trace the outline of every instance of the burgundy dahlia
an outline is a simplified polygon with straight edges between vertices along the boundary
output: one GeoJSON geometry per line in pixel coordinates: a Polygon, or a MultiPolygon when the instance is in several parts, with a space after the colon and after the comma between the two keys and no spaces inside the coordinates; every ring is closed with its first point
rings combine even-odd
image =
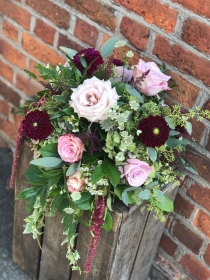
{"type": "Polygon", "coordinates": [[[82,56],[86,62],[88,66],[90,66],[88,70],[87,71],[87,75],[90,76],[96,71],[98,66],[103,63],[103,59],[99,51],[98,51],[93,48],[89,48],[82,50],[76,54],[73,58],[73,61],[76,67],[82,72],[83,72],[84,68],[80,60],[80,56],[82,56]]]}
{"type": "Polygon", "coordinates": [[[167,140],[168,140],[170,128],[164,118],[160,116],[149,116],[149,117],[142,119],[140,123],[139,124],[138,129],[142,131],[139,137],[140,140],[145,146],[150,147],[158,147],[164,145],[167,140]]]}
{"type": "Polygon", "coordinates": [[[23,134],[28,137],[35,140],[40,140],[44,139],[51,134],[52,130],[52,126],[50,120],[50,116],[45,112],[37,110],[36,110],[27,114],[23,120],[22,123],[23,134]]]}
{"type": "Polygon", "coordinates": [[[118,59],[113,59],[113,64],[116,66],[124,66],[124,65],[123,61],[122,61],[118,59]]]}

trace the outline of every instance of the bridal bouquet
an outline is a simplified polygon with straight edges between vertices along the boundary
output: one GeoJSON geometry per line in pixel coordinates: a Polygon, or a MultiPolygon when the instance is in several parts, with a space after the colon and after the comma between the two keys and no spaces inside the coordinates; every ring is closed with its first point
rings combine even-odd
{"type": "Polygon", "coordinates": [[[77,223],[82,223],[89,227],[92,238],[84,271],[90,271],[94,256],[102,229],[109,231],[112,229],[112,205],[115,200],[121,200],[125,205],[145,203],[148,210],[154,210],[155,216],[164,221],[164,215],[173,210],[173,202],[160,190],[167,184],[172,183],[178,186],[187,172],[197,174],[196,169],[185,152],[192,131],[191,118],[210,117],[210,111],[197,109],[183,110],[178,104],[171,107],[164,104],[166,93],[170,88],[168,84],[170,77],[166,75],[164,66],[159,67],[153,62],[147,63],[140,59],[137,65],[129,65],[129,58],[133,56],[132,51],[124,52],[125,42],[117,40],[113,38],[104,44],[100,52],[92,48],[85,49],[77,53],[73,50],[61,47],[68,57],[65,65],[50,66],[36,65],[41,76],[26,71],[30,76],[39,81],[45,88],[21,107],[19,112],[23,117],[19,130],[11,181],[13,186],[18,163],[18,155],[21,141],[24,137],[29,143],[34,158],[31,162],[26,174],[30,187],[22,191],[17,198],[27,200],[27,211],[32,213],[25,220],[25,228],[24,233],[32,233],[35,239],[40,235],[46,217],[55,215],[60,211],[63,215],[62,224],[65,237],[63,243],[67,243],[67,256],[74,271],[80,269],[77,264],[79,253],[74,247],[74,241],[77,234],[77,223]],[[116,60],[112,54],[114,48],[120,48],[122,52],[122,60],[116,60]],[[89,220],[85,221],[82,214],[87,210],[89,214],[89,220]]]}

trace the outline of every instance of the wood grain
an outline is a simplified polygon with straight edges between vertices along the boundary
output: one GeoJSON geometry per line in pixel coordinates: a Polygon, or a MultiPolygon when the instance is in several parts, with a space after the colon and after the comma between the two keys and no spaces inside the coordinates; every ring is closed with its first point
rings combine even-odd
{"type": "MultiPolygon", "coordinates": [[[[40,257],[40,250],[37,241],[33,239],[31,234],[23,234],[24,229],[23,225],[25,224],[24,220],[28,215],[26,212],[26,204],[24,200],[16,200],[14,207],[14,214],[13,237],[13,259],[15,263],[19,265],[19,267],[23,270],[34,280],[38,280],[38,273],[40,260],[39,255],[40,257]]],[[[19,162],[16,179],[15,186],[15,197],[24,189],[29,187],[26,179],[24,174],[28,168],[30,160],[32,159],[32,155],[28,144],[29,143],[25,142],[21,147],[19,162]]]]}

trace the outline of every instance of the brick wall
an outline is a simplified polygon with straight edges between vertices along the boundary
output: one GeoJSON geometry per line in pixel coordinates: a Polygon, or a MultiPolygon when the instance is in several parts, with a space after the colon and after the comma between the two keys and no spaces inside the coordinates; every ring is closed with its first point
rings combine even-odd
{"type": "MultiPolygon", "coordinates": [[[[0,0],[0,122],[0,135],[10,146],[14,146],[19,119],[14,113],[16,106],[40,89],[40,85],[28,78],[23,69],[34,71],[35,63],[64,63],[65,59],[58,46],[65,46],[78,51],[86,47],[94,47],[98,49],[108,38],[116,36],[127,41],[127,48],[133,50],[135,54],[133,63],[137,62],[140,57],[148,61],[165,62],[170,74],[179,85],[178,89],[169,93],[169,102],[181,103],[185,108],[191,108],[198,105],[203,108],[210,108],[210,7],[209,0],[88,0],[0,0]]],[[[179,190],[175,202],[175,213],[170,216],[156,256],[153,269],[157,269],[170,280],[177,279],[192,279],[205,280],[210,279],[210,154],[210,122],[205,119],[200,123],[192,119],[194,128],[191,154],[200,176],[190,176],[186,181],[185,186],[179,190]],[[201,156],[195,157],[194,152],[201,156]]]]}

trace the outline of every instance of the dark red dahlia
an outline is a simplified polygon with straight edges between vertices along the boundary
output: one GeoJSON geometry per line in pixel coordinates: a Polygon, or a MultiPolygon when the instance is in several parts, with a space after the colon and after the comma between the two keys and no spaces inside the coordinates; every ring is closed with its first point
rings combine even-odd
{"type": "Polygon", "coordinates": [[[50,116],[45,112],[37,110],[36,110],[27,114],[23,120],[22,123],[23,134],[28,137],[35,140],[40,140],[44,139],[51,134],[52,130],[52,126],[50,120],[50,116]]]}
{"type": "Polygon", "coordinates": [[[177,134],[177,138],[179,138],[181,136],[185,138],[190,138],[190,136],[185,127],[180,125],[177,125],[175,128],[176,131],[181,133],[178,135],[177,134]]]}
{"type": "Polygon", "coordinates": [[[167,140],[168,140],[170,128],[164,118],[160,116],[149,116],[149,117],[142,119],[140,123],[139,124],[138,129],[142,131],[142,132],[139,137],[140,140],[145,146],[150,147],[158,147],[164,145],[167,140]]]}
{"type": "Polygon", "coordinates": [[[118,59],[113,59],[113,64],[116,66],[124,66],[124,65],[123,61],[122,61],[118,59]]]}
{"type": "Polygon", "coordinates": [[[76,54],[73,58],[73,61],[76,67],[82,72],[83,72],[84,68],[80,61],[80,56],[82,56],[85,60],[88,66],[90,66],[90,67],[87,71],[87,75],[90,76],[96,71],[98,66],[103,63],[103,59],[99,51],[98,51],[93,48],[89,48],[82,50],[76,54]]]}

